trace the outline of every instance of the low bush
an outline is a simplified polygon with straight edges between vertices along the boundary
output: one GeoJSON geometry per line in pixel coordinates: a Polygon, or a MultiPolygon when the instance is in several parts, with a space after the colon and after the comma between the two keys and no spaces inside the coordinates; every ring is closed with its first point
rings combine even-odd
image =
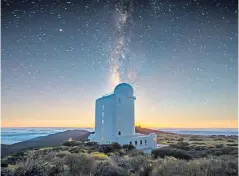
{"type": "Polygon", "coordinates": [[[206,143],[204,142],[193,142],[190,144],[199,145],[206,145],[206,143]]]}
{"type": "Polygon", "coordinates": [[[122,146],[126,151],[129,151],[135,149],[135,146],[134,146],[130,144],[126,144],[122,146]]]}
{"type": "Polygon", "coordinates": [[[128,156],[131,157],[140,155],[144,155],[144,152],[139,150],[133,149],[128,152],[128,156]]]}
{"type": "Polygon", "coordinates": [[[228,143],[227,146],[238,146],[238,144],[236,143],[228,143]]]}
{"type": "Polygon", "coordinates": [[[108,153],[113,152],[114,151],[112,146],[107,144],[103,145],[100,145],[98,149],[99,152],[108,153]]]}
{"type": "Polygon", "coordinates": [[[56,175],[60,173],[64,173],[65,171],[63,165],[63,164],[59,158],[55,157],[54,153],[49,153],[45,155],[43,155],[39,152],[35,152],[37,153],[30,153],[27,158],[26,160],[19,160],[15,166],[8,169],[12,170],[12,175],[15,176],[30,176],[34,175],[37,176],[56,175]]]}
{"type": "Polygon", "coordinates": [[[9,168],[4,167],[3,169],[1,166],[1,176],[14,176],[14,170],[9,168]]]}
{"type": "Polygon", "coordinates": [[[121,145],[115,142],[109,145],[111,145],[113,149],[114,150],[118,150],[122,148],[121,145]]]}
{"type": "Polygon", "coordinates": [[[113,143],[111,144],[104,144],[99,146],[98,149],[99,152],[107,153],[114,152],[119,152],[120,150],[121,149],[122,149],[121,145],[117,143],[113,143]]]}
{"type": "Polygon", "coordinates": [[[187,160],[192,159],[192,156],[187,152],[183,150],[177,149],[161,148],[162,149],[158,148],[160,149],[156,149],[152,151],[152,156],[153,158],[157,158],[159,157],[163,158],[167,156],[171,156],[179,159],[185,159],[187,160]]]}
{"type": "Polygon", "coordinates": [[[223,147],[221,148],[214,148],[207,151],[207,154],[210,155],[216,156],[227,155],[237,156],[238,154],[238,148],[236,147],[223,147]]]}
{"type": "Polygon", "coordinates": [[[197,151],[205,150],[206,148],[206,146],[194,146],[194,149],[197,151]]]}
{"type": "Polygon", "coordinates": [[[135,171],[139,171],[140,169],[148,164],[149,158],[145,156],[140,155],[138,156],[130,157],[129,160],[130,168],[135,171]]]}
{"type": "Polygon", "coordinates": [[[57,157],[62,158],[71,154],[70,152],[66,151],[62,151],[56,154],[57,157]]]}
{"type": "Polygon", "coordinates": [[[178,142],[175,144],[170,144],[171,147],[183,150],[189,150],[190,149],[189,144],[188,142],[178,142]]]}
{"type": "Polygon", "coordinates": [[[225,145],[221,144],[216,144],[215,147],[217,148],[221,148],[225,145]]]}
{"type": "Polygon", "coordinates": [[[234,176],[238,175],[238,169],[237,162],[238,164],[236,157],[235,159],[229,158],[225,159],[215,158],[203,158],[195,160],[186,161],[182,160],[177,160],[170,158],[167,158],[163,159],[158,159],[152,172],[152,176],[160,176],[158,175],[166,176],[177,175],[190,176],[194,175],[201,176],[215,176],[213,175],[222,176],[234,176]]]}
{"type": "Polygon", "coordinates": [[[72,146],[77,146],[81,144],[79,141],[65,141],[63,144],[63,146],[69,146],[67,147],[72,146]]]}
{"type": "Polygon", "coordinates": [[[215,146],[213,145],[207,145],[207,148],[210,149],[215,148],[215,146]]]}
{"type": "Polygon", "coordinates": [[[203,140],[199,137],[197,136],[193,136],[188,140],[193,141],[201,141],[203,140]]]}
{"type": "Polygon", "coordinates": [[[98,146],[99,144],[97,142],[89,141],[90,142],[85,142],[85,145],[90,147],[94,146],[98,146]]]}
{"type": "Polygon", "coordinates": [[[71,154],[65,157],[64,158],[64,164],[65,164],[69,167],[69,171],[71,175],[90,175],[92,170],[95,166],[95,160],[88,155],[86,154],[71,154]]]}
{"type": "Polygon", "coordinates": [[[109,157],[103,153],[97,152],[93,152],[89,154],[91,155],[90,156],[95,159],[98,160],[105,160],[109,157]]]}
{"type": "Polygon", "coordinates": [[[177,141],[183,141],[185,139],[182,137],[180,137],[175,140],[177,141]]]}
{"type": "Polygon", "coordinates": [[[107,161],[102,161],[104,162],[99,162],[93,170],[92,173],[93,176],[127,176],[127,171],[126,171],[122,168],[118,166],[113,162],[107,161]]]}
{"type": "Polygon", "coordinates": [[[224,139],[220,137],[216,137],[218,138],[214,138],[214,141],[223,141],[224,139]]]}
{"type": "Polygon", "coordinates": [[[227,142],[236,142],[232,139],[228,139],[227,142]]]}
{"type": "Polygon", "coordinates": [[[75,146],[73,147],[71,147],[67,150],[71,153],[82,153],[83,151],[83,147],[75,146]]]}

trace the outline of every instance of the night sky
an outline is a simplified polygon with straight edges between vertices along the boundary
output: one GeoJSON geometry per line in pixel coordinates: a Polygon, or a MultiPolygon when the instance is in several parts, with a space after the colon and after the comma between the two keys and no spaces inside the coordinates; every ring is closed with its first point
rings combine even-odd
{"type": "Polygon", "coordinates": [[[22,126],[37,127],[41,126],[56,127],[94,127],[94,112],[95,100],[105,94],[112,92],[115,85],[121,82],[129,83],[134,87],[136,98],[136,123],[146,127],[180,127],[184,128],[215,127],[237,127],[237,71],[238,13],[238,5],[236,0],[136,0],[132,1],[124,0],[120,1],[108,0],[70,0],[66,1],[34,0],[2,0],[2,7],[2,116],[2,127],[18,127],[22,126]]]}

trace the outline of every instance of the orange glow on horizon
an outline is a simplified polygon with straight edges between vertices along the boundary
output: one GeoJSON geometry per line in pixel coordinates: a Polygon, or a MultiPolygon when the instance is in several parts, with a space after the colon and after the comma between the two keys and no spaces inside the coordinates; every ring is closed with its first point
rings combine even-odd
{"type": "MultiPolygon", "coordinates": [[[[238,128],[238,120],[217,120],[213,121],[211,120],[207,120],[209,121],[199,122],[184,122],[178,123],[180,122],[172,123],[158,123],[148,122],[140,123],[138,122],[134,124],[137,126],[141,125],[140,126],[144,128],[238,128]]],[[[43,121],[37,120],[25,121],[27,120],[19,122],[19,121],[10,122],[8,121],[2,121],[2,127],[6,128],[15,127],[57,127],[82,128],[94,128],[94,123],[79,123],[81,122],[76,120],[74,121],[70,120],[72,121],[59,120],[55,121],[56,120],[41,120],[43,121]]]]}
{"type": "MultiPolygon", "coordinates": [[[[204,107],[200,106],[194,107],[189,106],[171,108],[164,106],[160,106],[155,109],[150,108],[150,104],[146,99],[138,98],[135,109],[135,125],[140,125],[141,127],[152,128],[238,128],[237,109],[233,106],[218,105],[213,107],[204,107]]],[[[94,111],[94,104],[87,105],[81,102],[72,102],[64,101],[62,102],[44,102],[40,104],[29,103],[25,104],[22,103],[21,106],[16,106],[5,104],[2,105],[2,112],[1,127],[62,127],[85,128],[92,128],[95,126],[94,111]]]]}

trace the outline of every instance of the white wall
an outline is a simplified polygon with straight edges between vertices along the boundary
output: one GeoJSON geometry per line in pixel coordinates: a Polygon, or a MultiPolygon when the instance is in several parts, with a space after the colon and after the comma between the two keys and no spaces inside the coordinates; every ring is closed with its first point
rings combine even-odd
{"type": "Polygon", "coordinates": [[[115,117],[115,97],[114,95],[110,95],[110,96],[103,97],[99,99],[96,100],[96,104],[95,125],[95,134],[96,132],[95,139],[100,143],[106,143],[111,142],[114,140],[114,136],[113,136],[115,129],[115,121],[114,123],[115,117]]]}
{"type": "Polygon", "coordinates": [[[116,142],[117,142],[122,145],[126,144],[130,144],[131,143],[134,147],[135,145],[136,149],[143,150],[151,149],[155,149],[157,145],[156,144],[154,140],[155,136],[153,135],[135,135],[133,136],[126,136],[118,137],[116,138],[116,142]]]}
{"type": "Polygon", "coordinates": [[[117,136],[131,136],[135,134],[135,126],[134,109],[134,98],[125,96],[126,95],[116,95],[116,134],[117,136]],[[121,134],[119,135],[119,131],[121,134]]]}

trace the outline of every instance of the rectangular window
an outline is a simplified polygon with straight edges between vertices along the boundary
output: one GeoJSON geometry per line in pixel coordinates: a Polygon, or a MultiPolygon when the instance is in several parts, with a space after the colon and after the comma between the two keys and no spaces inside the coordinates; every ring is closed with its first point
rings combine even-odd
{"type": "Polygon", "coordinates": [[[102,125],[104,125],[104,120],[102,120],[102,125]]]}
{"type": "Polygon", "coordinates": [[[147,145],[147,140],[145,140],[145,145],[147,145]]]}
{"type": "Polygon", "coordinates": [[[137,145],[137,141],[135,141],[135,145],[137,145]]]}
{"type": "Polygon", "coordinates": [[[132,142],[130,140],[130,145],[132,145],[132,142]]]}
{"type": "Polygon", "coordinates": [[[102,105],[102,110],[104,110],[104,105],[102,105]]]}
{"type": "Polygon", "coordinates": [[[140,140],[140,145],[142,145],[142,140],[140,140]]]}
{"type": "Polygon", "coordinates": [[[104,117],[104,112],[102,112],[102,117],[104,117]]]}

